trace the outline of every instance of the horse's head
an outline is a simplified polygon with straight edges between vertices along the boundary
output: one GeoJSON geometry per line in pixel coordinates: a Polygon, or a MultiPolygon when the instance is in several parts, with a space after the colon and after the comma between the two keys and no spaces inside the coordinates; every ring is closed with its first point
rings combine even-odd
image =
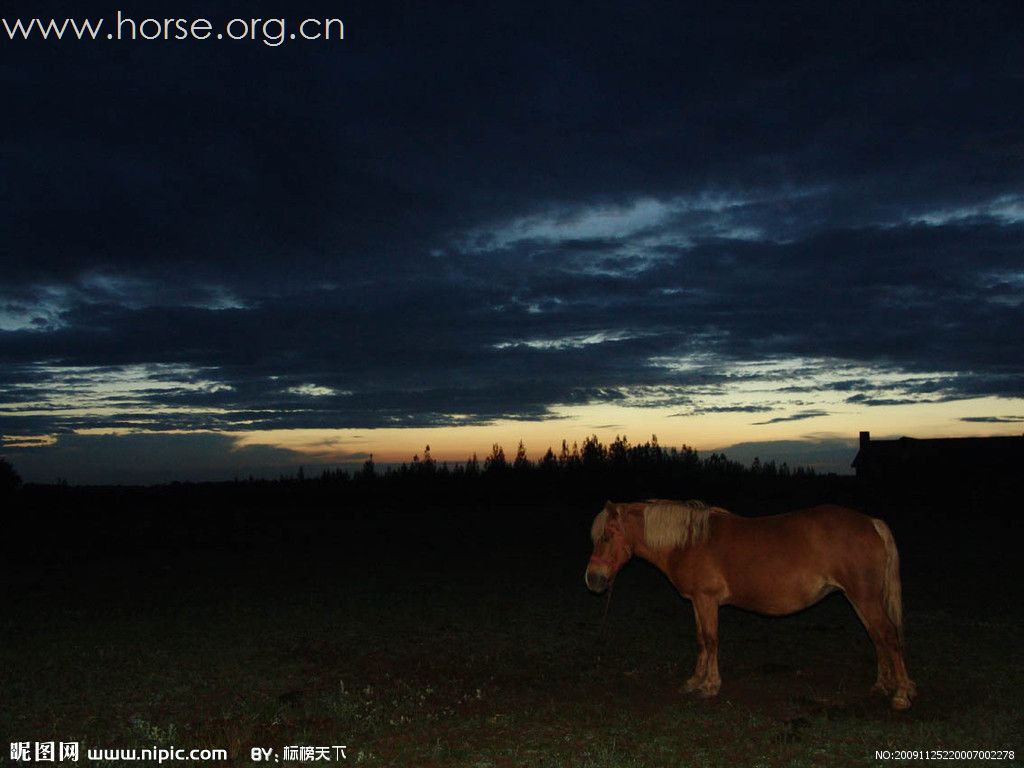
{"type": "Polygon", "coordinates": [[[594,548],[585,573],[585,583],[590,590],[596,593],[602,593],[607,589],[620,569],[632,556],[632,548],[627,541],[624,516],[617,505],[608,501],[604,508],[594,519],[591,531],[594,548]]]}

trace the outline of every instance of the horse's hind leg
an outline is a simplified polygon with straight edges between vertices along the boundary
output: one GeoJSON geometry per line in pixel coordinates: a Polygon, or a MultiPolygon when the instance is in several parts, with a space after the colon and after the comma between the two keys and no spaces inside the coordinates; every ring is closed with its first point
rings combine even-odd
{"type": "Polygon", "coordinates": [[[907,709],[910,705],[910,699],[916,694],[916,689],[908,675],[902,653],[902,645],[896,628],[886,613],[880,598],[859,596],[847,592],[847,596],[865,627],[875,647],[878,667],[878,675],[872,690],[876,690],[888,695],[892,694],[891,704],[894,709],[907,709]]]}
{"type": "Polygon", "coordinates": [[[718,603],[706,598],[695,597],[693,603],[695,616],[697,640],[699,652],[694,674],[685,683],[684,690],[688,692],[697,692],[706,697],[715,696],[719,692],[721,684],[717,661],[717,645],[718,603]]]}

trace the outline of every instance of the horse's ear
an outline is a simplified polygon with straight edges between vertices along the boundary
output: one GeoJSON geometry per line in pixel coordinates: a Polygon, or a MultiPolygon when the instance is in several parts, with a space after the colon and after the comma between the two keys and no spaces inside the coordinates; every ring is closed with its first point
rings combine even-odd
{"type": "Polygon", "coordinates": [[[605,502],[604,511],[607,513],[609,518],[617,517],[619,511],[618,506],[610,500],[605,502]]]}

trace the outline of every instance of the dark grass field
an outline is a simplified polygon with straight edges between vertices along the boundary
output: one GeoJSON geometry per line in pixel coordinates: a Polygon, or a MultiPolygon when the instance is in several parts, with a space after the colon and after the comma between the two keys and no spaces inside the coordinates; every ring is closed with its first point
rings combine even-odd
{"type": "Polygon", "coordinates": [[[821,766],[877,764],[876,749],[1024,749],[1024,605],[1012,525],[990,536],[948,525],[925,538],[915,524],[896,531],[902,548],[908,661],[920,695],[909,713],[891,713],[885,700],[868,694],[875,673],[872,647],[848,604],[837,594],[795,617],[768,618],[726,608],[720,617],[722,694],[710,701],[677,692],[695,659],[692,611],[657,571],[638,560],[622,571],[602,633],[605,600],[588,594],[581,579],[589,551],[589,513],[505,508],[452,517],[438,509],[414,516],[374,515],[309,536],[293,534],[207,549],[144,547],[77,553],[28,547],[4,562],[5,605],[0,621],[0,737],[9,741],[79,741],[86,746],[226,748],[232,764],[250,764],[251,747],[347,745],[347,762],[395,766],[821,766]]]}

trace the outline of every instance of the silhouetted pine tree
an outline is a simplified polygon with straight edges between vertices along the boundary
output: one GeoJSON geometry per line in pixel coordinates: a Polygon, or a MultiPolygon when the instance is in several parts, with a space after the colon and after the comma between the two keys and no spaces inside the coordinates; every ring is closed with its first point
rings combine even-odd
{"type": "Polygon", "coordinates": [[[507,463],[503,449],[498,443],[492,444],[492,453],[485,459],[484,468],[485,472],[493,474],[504,471],[507,467],[507,463]]]}
{"type": "Polygon", "coordinates": [[[559,463],[551,448],[549,447],[539,463],[538,468],[548,474],[551,474],[557,472],[559,468],[559,463]]]}
{"type": "Polygon", "coordinates": [[[513,468],[518,471],[523,472],[533,468],[527,457],[526,450],[523,441],[520,439],[517,449],[516,455],[513,464],[513,468]]]}
{"type": "Polygon", "coordinates": [[[372,480],[376,477],[375,466],[373,459],[373,454],[372,454],[365,460],[360,473],[360,477],[365,480],[372,480]]]}
{"type": "Polygon", "coordinates": [[[20,476],[16,471],[11,463],[4,458],[0,458],[0,496],[4,496],[12,494],[20,488],[22,484],[22,480],[20,476]]]}
{"type": "Polygon", "coordinates": [[[427,474],[433,474],[436,469],[436,465],[431,455],[430,446],[426,445],[422,462],[421,471],[427,474]]]}

